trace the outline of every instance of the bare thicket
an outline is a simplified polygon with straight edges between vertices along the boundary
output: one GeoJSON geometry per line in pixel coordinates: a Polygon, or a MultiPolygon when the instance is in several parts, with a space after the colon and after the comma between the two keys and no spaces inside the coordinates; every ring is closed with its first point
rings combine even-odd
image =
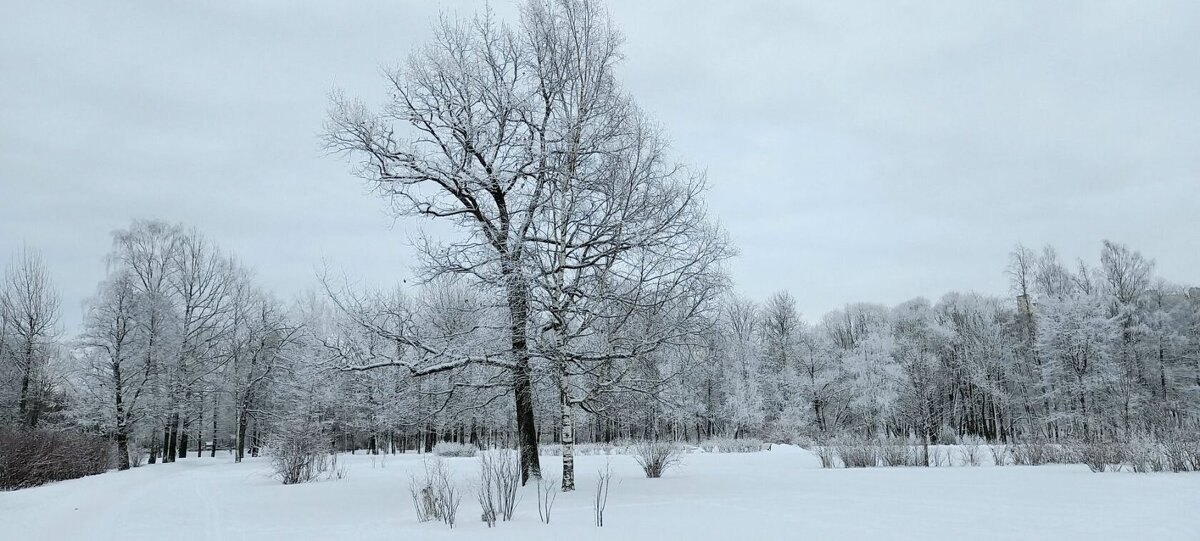
{"type": "Polygon", "coordinates": [[[744,438],[740,439],[730,438],[712,438],[699,443],[699,447],[706,452],[715,453],[739,453],[760,452],[769,448],[769,444],[764,444],[761,440],[754,438],[744,438]]]}
{"type": "Polygon", "coordinates": [[[295,421],[279,426],[270,442],[270,450],[271,464],[276,476],[286,485],[310,482],[316,480],[320,474],[326,472],[330,465],[330,452],[327,435],[320,429],[320,424],[315,422],[295,421]]]}
{"type": "Polygon", "coordinates": [[[1003,444],[993,444],[988,446],[989,451],[993,459],[993,464],[997,466],[1003,466],[1008,465],[1010,454],[1010,446],[1003,444]]]}
{"type": "Polygon", "coordinates": [[[647,440],[635,444],[633,450],[635,459],[643,470],[647,478],[660,478],[669,468],[679,465],[683,459],[683,447],[674,442],[647,440]]]}
{"type": "Polygon", "coordinates": [[[822,468],[836,468],[838,455],[836,447],[830,442],[824,442],[819,444],[815,448],[815,452],[819,459],[822,468]]]}
{"type": "Polygon", "coordinates": [[[949,452],[945,449],[941,447],[931,447],[929,451],[929,465],[935,467],[951,466],[949,452]]]}
{"type": "Polygon", "coordinates": [[[102,473],[111,466],[113,448],[109,441],[103,438],[70,431],[56,431],[15,426],[11,427],[0,427],[0,491],[24,488],[41,485],[46,483],[102,473]]]}
{"type": "Polygon", "coordinates": [[[1120,449],[1116,446],[1110,443],[1092,442],[1077,445],[1076,453],[1080,461],[1086,465],[1093,472],[1102,472],[1111,467],[1118,468],[1121,461],[1120,449]]]}
{"type": "Polygon", "coordinates": [[[888,467],[911,466],[916,464],[916,458],[913,449],[905,439],[896,437],[898,438],[886,438],[878,441],[878,448],[877,455],[880,462],[883,466],[888,467]]]}
{"type": "Polygon", "coordinates": [[[423,470],[420,476],[414,473],[410,477],[409,491],[417,519],[421,522],[438,520],[453,528],[456,521],[457,513],[462,497],[462,493],[450,473],[444,459],[440,458],[426,458],[423,462],[423,470]]]}
{"type": "Polygon", "coordinates": [[[878,464],[878,447],[870,442],[850,439],[839,439],[831,445],[845,468],[876,467],[878,464]]]}
{"type": "Polygon", "coordinates": [[[491,450],[479,453],[480,471],[477,487],[477,496],[483,510],[483,520],[491,525],[497,520],[506,521],[511,520],[517,503],[519,499],[518,490],[521,485],[521,472],[517,453],[507,450],[491,450]]]}
{"type": "Polygon", "coordinates": [[[1042,441],[1033,441],[1014,444],[1010,446],[1010,454],[1014,465],[1040,465],[1058,463],[1069,463],[1073,459],[1070,449],[1062,445],[1054,444],[1042,441]]]}
{"type": "Polygon", "coordinates": [[[474,444],[465,444],[453,442],[439,442],[434,445],[433,452],[436,456],[451,457],[474,457],[479,453],[479,449],[474,444]]]}
{"type": "Polygon", "coordinates": [[[976,436],[965,436],[960,438],[957,450],[960,457],[961,461],[964,466],[980,466],[983,460],[985,443],[982,439],[976,436]]]}

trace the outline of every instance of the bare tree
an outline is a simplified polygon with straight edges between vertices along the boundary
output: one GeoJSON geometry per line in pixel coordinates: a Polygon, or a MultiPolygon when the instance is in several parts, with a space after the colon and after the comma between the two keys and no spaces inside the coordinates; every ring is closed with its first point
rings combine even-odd
{"type": "Polygon", "coordinates": [[[139,356],[137,330],[138,302],[135,279],[129,271],[122,270],[115,273],[102,283],[98,294],[89,304],[85,321],[85,329],[81,339],[89,375],[95,383],[93,391],[102,394],[101,398],[110,408],[113,430],[118,450],[118,468],[124,470],[130,468],[129,443],[134,425],[143,415],[143,395],[148,393],[153,373],[143,366],[145,360],[139,356]]]}
{"type": "MultiPolygon", "coordinates": [[[[336,96],[325,136],[329,149],[361,158],[359,173],[392,202],[398,214],[451,220],[468,232],[464,240],[448,244],[421,243],[429,275],[460,274],[497,291],[508,320],[506,358],[490,355],[449,355],[408,333],[389,332],[387,337],[439,362],[385,362],[355,367],[406,366],[413,375],[430,375],[477,363],[506,368],[511,375],[524,473],[539,475],[533,414],[532,361],[548,360],[559,382],[565,432],[571,428],[571,408],[588,398],[571,396],[568,380],[576,372],[568,364],[645,357],[662,343],[680,337],[677,327],[650,325],[632,333],[633,322],[647,323],[651,306],[670,307],[671,319],[689,321],[716,288],[708,276],[727,254],[723,237],[705,223],[699,196],[704,180],[665,160],[665,143],[617,85],[613,69],[619,57],[620,37],[599,2],[589,0],[530,1],[523,6],[517,30],[493,21],[489,12],[468,22],[443,20],[432,43],[411,59],[407,67],[388,74],[394,100],[379,114],[368,113],[362,104],[336,96]],[[595,344],[616,339],[626,342],[619,353],[568,353],[582,334],[595,344]],[[396,124],[402,125],[411,136],[401,140],[396,124]],[[604,339],[598,339],[601,323],[607,328],[604,339]],[[540,341],[531,351],[530,336],[540,341]]],[[[573,486],[573,475],[563,475],[564,488],[573,486]]]]}
{"type": "Polygon", "coordinates": [[[0,290],[0,308],[6,328],[0,331],[9,335],[0,354],[15,368],[20,380],[18,403],[18,414],[20,422],[30,427],[36,427],[42,410],[43,388],[39,381],[48,365],[57,331],[59,297],[39,252],[27,247],[21,250],[7,269],[0,290]]]}
{"type": "MultiPolygon", "coordinates": [[[[134,280],[137,316],[133,320],[141,357],[140,368],[150,385],[150,400],[156,411],[150,412],[160,428],[165,426],[167,420],[162,414],[162,405],[168,393],[163,376],[166,366],[165,362],[173,339],[170,329],[173,324],[168,279],[172,271],[170,262],[177,247],[181,230],[179,226],[156,221],[136,221],[127,229],[114,232],[112,249],[108,257],[110,272],[128,271],[134,280]]],[[[166,455],[166,438],[159,438],[168,431],[156,429],[151,434],[149,463],[157,462],[161,449],[164,461],[172,461],[166,455]]]]}
{"type": "Polygon", "coordinates": [[[227,348],[225,353],[229,369],[228,389],[233,403],[235,426],[235,462],[241,462],[245,455],[247,430],[253,410],[262,405],[268,387],[280,371],[288,367],[283,351],[298,339],[300,328],[290,322],[276,300],[254,287],[244,274],[236,278],[231,286],[231,326],[226,338],[227,348]]]}
{"type": "MultiPolygon", "coordinates": [[[[388,72],[389,90],[393,98],[380,113],[370,113],[362,103],[335,96],[324,136],[328,149],[361,159],[358,173],[390,202],[395,213],[450,221],[468,233],[463,240],[447,244],[421,243],[430,276],[464,274],[497,291],[508,315],[507,359],[490,358],[510,371],[520,444],[523,480],[540,475],[533,410],[532,373],[527,345],[529,292],[525,241],[542,201],[547,177],[538,169],[547,160],[546,147],[553,134],[544,129],[552,113],[554,89],[540,84],[533,72],[525,68],[533,63],[521,36],[505,25],[494,22],[489,13],[470,21],[441,20],[432,42],[411,57],[406,67],[388,72]]],[[[479,360],[461,356],[423,371],[427,374],[450,370],[479,360]]],[[[392,339],[425,350],[415,337],[400,334],[392,339]]]]}

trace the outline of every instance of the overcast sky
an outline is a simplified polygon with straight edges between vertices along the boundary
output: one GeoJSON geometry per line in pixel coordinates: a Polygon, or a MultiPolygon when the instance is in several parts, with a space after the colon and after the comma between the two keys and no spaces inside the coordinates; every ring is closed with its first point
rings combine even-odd
{"type": "MultiPolygon", "coordinates": [[[[731,267],[738,289],[757,299],[787,288],[809,320],[851,301],[897,302],[916,296],[935,298],[952,289],[1004,294],[1006,255],[1016,243],[1055,245],[1065,257],[1095,260],[1104,237],[1126,243],[1157,261],[1160,274],[1177,282],[1200,283],[1200,2],[722,2],[613,0],[609,7],[626,37],[622,82],[672,136],[677,157],[709,172],[711,209],[742,251],[731,267]]],[[[285,299],[310,287],[323,260],[368,284],[385,285],[411,275],[410,232],[420,223],[392,220],[341,160],[323,155],[318,138],[331,88],[376,102],[385,94],[379,66],[398,62],[429,36],[430,23],[441,8],[470,15],[482,2],[364,2],[19,2],[6,6],[0,26],[0,263],[24,243],[42,250],[63,297],[63,324],[77,326],[82,304],[102,278],[111,232],[140,217],[192,224],[256,269],[262,282],[285,299]]],[[[505,17],[516,10],[498,0],[491,5],[505,17]]]]}

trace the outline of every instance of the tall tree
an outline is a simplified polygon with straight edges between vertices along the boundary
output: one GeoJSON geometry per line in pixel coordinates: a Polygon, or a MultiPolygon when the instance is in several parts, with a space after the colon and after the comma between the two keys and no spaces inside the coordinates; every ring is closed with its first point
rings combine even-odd
{"type": "Polygon", "coordinates": [[[117,448],[118,469],[123,470],[130,468],[130,440],[136,423],[143,415],[143,398],[148,392],[154,374],[144,358],[139,355],[139,347],[145,347],[139,340],[137,325],[139,299],[134,276],[127,269],[120,269],[101,284],[97,295],[89,303],[84,323],[85,327],[80,342],[83,347],[89,381],[93,382],[92,390],[106,406],[108,421],[112,427],[117,448]]]}
{"type": "Polygon", "coordinates": [[[5,350],[0,353],[15,370],[19,376],[18,420],[29,427],[36,427],[42,412],[44,387],[40,381],[50,360],[57,333],[59,298],[40,254],[27,246],[21,250],[7,269],[0,287],[0,309],[4,314],[5,328],[0,333],[10,336],[4,342],[5,350]]]}

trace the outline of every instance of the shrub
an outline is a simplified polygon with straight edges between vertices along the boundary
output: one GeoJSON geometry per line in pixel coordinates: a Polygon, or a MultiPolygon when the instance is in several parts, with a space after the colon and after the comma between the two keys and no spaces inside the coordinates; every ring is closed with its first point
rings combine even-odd
{"type": "Polygon", "coordinates": [[[833,444],[835,450],[844,467],[850,468],[857,467],[876,467],[878,464],[878,448],[874,445],[859,441],[848,440],[844,440],[833,444]]]}
{"type": "Polygon", "coordinates": [[[1074,459],[1068,449],[1045,442],[1027,442],[1011,445],[1011,456],[1015,465],[1041,465],[1055,463],[1069,463],[1074,459]]]}
{"type": "Polygon", "coordinates": [[[711,453],[740,453],[759,452],[764,450],[766,446],[761,440],[755,439],[713,438],[700,443],[699,446],[703,451],[711,453]]]}
{"type": "Polygon", "coordinates": [[[655,441],[642,441],[633,446],[634,457],[648,478],[659,478],[668,469],[679,464],[682,460],[682,447],[673,442],[655,441]]]}
{"type": "Polygon", "coordinates": [[[1132,438],[1122,446],[1120,462],[1129,467],[1133,471],[1139,473],[1146,473],[1152,471],[1162,471],[1166,469],[1166,461],[1162,450],[1158,442],[1147,436],[1137,436],[1132,438]]]}
{"type": "Polygon", "coordinates": [[[929,464],[935,467],[949,466],[949,455],[947,450],[940,446],[931,446],[929,448],[929,464]]]}
{"type": "Polygon", "coordinates": [[[517,491],[521,484],[521,474],[517,453],[509,450],[493,450],[480,453],[480,475],[477,487],[477,498],[483,510],[483,520],[491,526],[498,519],[505,521],[511,521],[517,500],[517,491]]]}
{"type": "Polygon", "coordinates": [[[423,476],[418,478],[414,474],[410,479],[410,494],[418,521],[440,520],[453,529],[462,496],[461,492],[453,481],[442,458],[431,459],[427,459],[423,461],[424,469],[423,476]]]}
{"type": "MultiPolygon", "coordinates": [[[[603,527],[604,523],[604,514],[606,507],[612,477],[611,464],[606,464],[605,469],[598,471],[598,480],[593,500],[594,516],[596,527],[603,527]]],[[[649,472],[646,476],[650,477],[649,472]]]]}
{"type": "Polygon", "coordinates": [[[1092,441],[1074,445],[1075,453],[1079,460],[1089,467],[1092,472],[1103,472],[1111,466],[1119,465],[1122,461],[1122,454],[1119,446],[1109,443],[1092,441]]]}
{"type": "Polygon", "coordinates": [[[18,428],[0,428],[0,490],[11,490],[36,486],[55,481],[71,479],[105,472],[110,466],[113,456],[113,446],[104,438],[72,432],[64,432],[18,428]]]}
{"type": "Polygon", "coordinates": [[[1200,441],[1190,440],[1180,432],[1166,434],[1162,439],[1163,452],[1167,469],[1173,472],[1200,471],[1200,441]]]}
{"type": "Polygon", "coordinates": [[[479,449],[471,444],[466,444],[450,442],[438,442],[433,449],[433,453],[438,456],[447,457],[475,457],[479,449]]]}
{"type": "Polygon", "coordinates": [[[959,443],[958,452],[964,466],[980,466],[983,459],[983,448],[985,443],[983,439],[977,436],[964,436],[959,439],[959,443]]]}
{"type": "Polygon", "coordinates": [[[271,465],[276,476],[286,485],[311,482],[328,469],[330,449],[328,441],[319,426],[314,423],[298,423],[280,427],[270,441],[271,465]]]}
{"type": "Polygon", "coordinates": [[[837,454],[836,449],[831,445],[827,444],[823,444],[815,447],[816,454],[820,460],[822,468],[832,468],[836,467],[837,454]]]}
{"type": "Polygon", "coordinates": [[[128,450],[129,456],[129,463],[132,468],[140,467],[143,463],[147,453],[145,449],[139,445],[131,445],[128,450]]]}
{"type": "Polygon", "coordinates": [[[544,524],[549,524],[550,522],[552,508],[556,499],[557,494],[556,485],[558,480],[552,477],[535,479],[536,490],[537,494],[539,518],[544,524]]]}
{"type": "MultiPolygon", "coordinates": [[[[627,442],[609,443],[600,442],[596,443],[590,443],[574,444],[574,456],[594,455],[631,454],[632,444],[627,442]]],[[[546,456],[561,456],[563,452],[562,444],[545,444],[539,446],[539,454],[546,456]]]]}
{"type": "Polygon", "coordinates": [[[877,456],[884,466],[890,467],[905,466],[911,466],[916,464],[916,460],[907,441],[897,438],[889,438],[879,442],[877,456]]]}
{"type": "Polygon", "coordinates": [[[989,450],[993,458],[993,464],[997,466],[1003,466],[1007,465],[1010,452],[1009,447],[1003,444],[996,444],[988,447],[989,450]]]}

